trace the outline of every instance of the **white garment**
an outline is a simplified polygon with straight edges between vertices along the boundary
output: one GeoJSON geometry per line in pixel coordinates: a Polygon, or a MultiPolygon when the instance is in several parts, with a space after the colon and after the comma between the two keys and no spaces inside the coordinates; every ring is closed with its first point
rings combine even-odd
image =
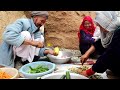
{"type": "Polygon", "coordinates": [[[44,43],[44,37],[45,36],[41,35],[40,41],[44,43]]]}
{"type": "Polygon", "coordinates": [[[106,30],[110,32],[106,33],[103,33],[105,32],[101,30],[100,33],[101,31],[101,42],[103,47],[106,48],[108,47],[112,40],[114,33],[115,30],[120,26],[120,22],[117,17],[117,15],[115,11],[97,11],[96,13],[95,22],[96,22],[102,27],[106,30]]]}
{"type": "Polygon", "coordinates": [[[40,28],[40,31],[42,35],[41,36],[41,40],[44,44],[45,39],[44,38],[44,26],[43,24],[40,28]]]}
{"type": "Polygon", "coordinates": [[[44,35],[44,26],[43,24],[40,28],[40,32],[44,35]]]}
{"type": "Polygon", "coordinates": [[[95,30],[92,38],[95,39],[96,42],[99,38],[100,40],[100,34],[101,36],[100,32],[100,28],[97,26],[95,30]]]}
{"type": "MultiPolygon", "coordinates": [[[[32,62],[34,58],[35,55],[38,56],[40,48],[36,48],[35,46],[27,45],[22,45],[19,47],[13,46],[14,56],[16,56],[16,55],[20,57],[22,57],[22,61],[24,61],[29,60],[27,61],[32,62]]],[[[21,35],[26,39],[30,40],[34,40],[34,39],[34,35],[31,36],[29,32],[28,31],[24,31],[20,33],[22,34],[21,35]]],[[[43,40],[39,38],[38,38],[36,39],[35,40],[36,41],[40,40],[43,41],[43,40]]]]}

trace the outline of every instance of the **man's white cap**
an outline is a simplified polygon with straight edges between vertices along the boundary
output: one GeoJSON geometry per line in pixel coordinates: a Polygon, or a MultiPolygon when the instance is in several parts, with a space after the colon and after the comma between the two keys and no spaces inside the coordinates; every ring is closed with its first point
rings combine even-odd
{"type": "Polygon", "coordinates": [[[48,20],[48,15],[49,15],[47,11],[31,11],[31,16],[45,16],[48,20]]]}

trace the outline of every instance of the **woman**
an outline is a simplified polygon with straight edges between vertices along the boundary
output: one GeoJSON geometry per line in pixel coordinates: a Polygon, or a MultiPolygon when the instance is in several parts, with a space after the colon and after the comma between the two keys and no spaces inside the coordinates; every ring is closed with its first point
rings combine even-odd
{"type": "MultiPolygon", "coordinates": [[[[97,29],[94,25],[92,18],[89,16],[85,16],[83,20],[81,25],[80,26],[79,33],[78,31],[79,42],[79,46],[81,53],[81,54],[85,54],[85,53],[91,46],[94,42],[100,38],[99,36],[100,36],[99,28],[97,26],[97,29]]],[[[92,56],[94,56],[93,54],[92,56]]]]}
{"type": "Polygon", "coordinates": [[[101,42],[100,40],[94,43],[90,48],[81,58],[81,63],[87,62],[86,61],[90,54],[91,54],[96,50],[103,50],[103,54],[98,58],[95,64],[93,64],[93,66],[89,69],[85,71],[79,73],[85,75],[85,76],[89,76],[95,74],[95,72],[99,73],[103,73],[104,72],[108,69],[112,71],[113,74],[114,72],[114,75],[120,76],[120,57],[119,59],[120,55],[120,23],[115,12],[113,11],[103,11],[101,12],[96,12],[96,17],[95,19],[96,25],[100,27],[101,35],[101,42]]]}

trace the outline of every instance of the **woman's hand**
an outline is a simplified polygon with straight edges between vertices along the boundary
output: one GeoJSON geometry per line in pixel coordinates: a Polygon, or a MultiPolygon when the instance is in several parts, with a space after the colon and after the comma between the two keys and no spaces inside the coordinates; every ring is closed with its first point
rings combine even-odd
{"type": "Polygon", "coordinates": [[[87,60],[89,56],[86,54],[85,54],[81,56],[81,60],[80,61],[82,64],[83,65],[87,60]]]}
{"type": "Polygon", "coordinates": [[[92,68],[89,69],[78,73],[87,77],[92,75],[95,74],[95,71],[92,70],[92,68]]]}
{"type": "Polygon", "coordinates": [[[83,71],[78,74],[80,74],[84,76],[88,77],[87,73],[85,72],[87,71],[83,71]]]}
{"type": "Polygon", "coordinates": [[[92,54],[95,50],[95,48],[92,44],[91,47],[87,50],[85,54],[81,56],[81,61],[82,65],[86,62],[90,54],[92,54]]]}

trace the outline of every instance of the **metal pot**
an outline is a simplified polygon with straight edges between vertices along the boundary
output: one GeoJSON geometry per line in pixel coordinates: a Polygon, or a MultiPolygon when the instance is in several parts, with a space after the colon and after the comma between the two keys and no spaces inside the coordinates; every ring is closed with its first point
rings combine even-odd
{"type": "Polygon", "coordinates": [[[66,62],[70,61],[71,57],[72,59],[73,54],[71,52],[63,51],[59,51],[59,52],[58,56],[56,56],[48,54],[47,56],[51,62],[53,62],[59,64],[68,63],[66,62]]]}

